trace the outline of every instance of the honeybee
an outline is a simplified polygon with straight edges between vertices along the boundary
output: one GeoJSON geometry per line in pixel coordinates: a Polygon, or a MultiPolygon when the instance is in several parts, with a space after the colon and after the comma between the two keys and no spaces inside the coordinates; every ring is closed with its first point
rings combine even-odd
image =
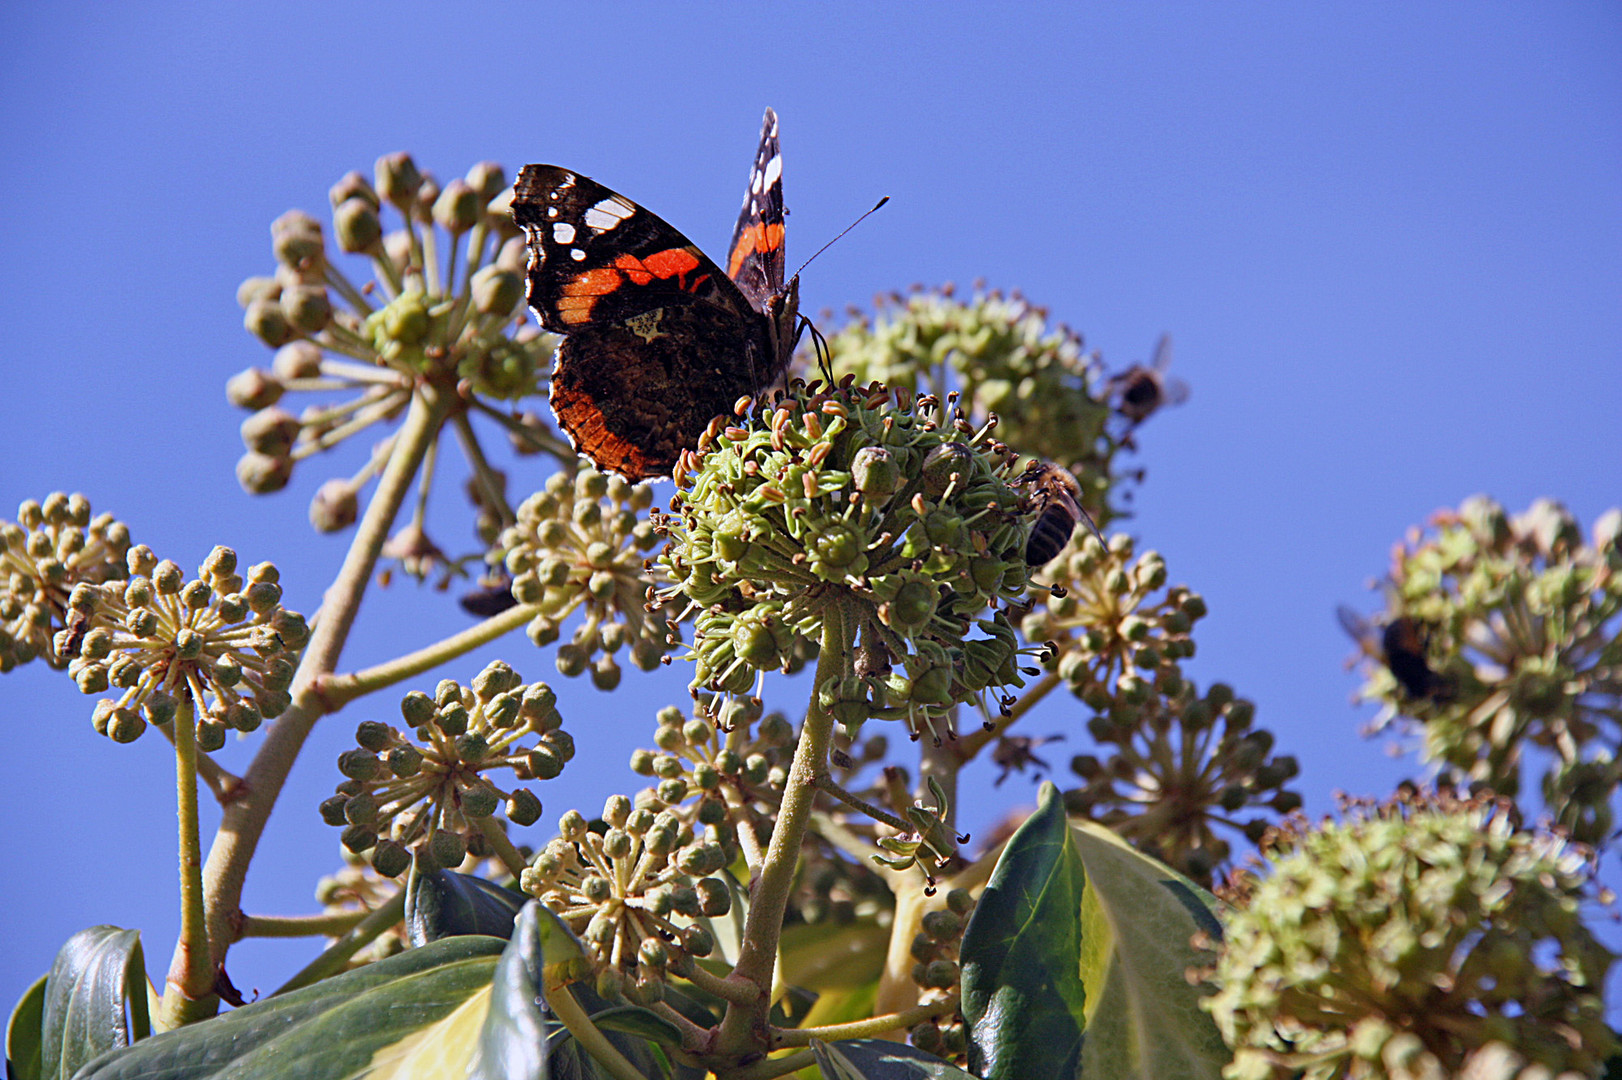
{"type": "Polygon", "coordinates": [[[512,578],[505,573],[496,577],[481,579],[480,587],[460,597],[458,603],[469,614],[483,618],[489,618],[502,613],[517,605],[518,601],[511,593],[512,578]]]}
{"type": "Polygon", "coordinates": [[[1422,624],[1409,617],[1398,617],[1380,628],[1345,605],[1337,608],[1337,617],[1343,629],[1358,643],[1362,650],[1387,668],[1409,698],[1443,703],[1451,697],[1453,688],[1448,679],[1432,669],[1426,656],[1427,632],[1422,624]]]}
{"type": "Polygon", "coordinates": [[[1025,560],[1031,568],[1045,565],[1058,555],[1068,543],[1078,521],[1084,522],[1101,543],[1105,542],[1102,533],[1080,504],[1081,488],[1070,471],[1051,462],[1032,462],[1018,480],[1031,491],[1033,503],[1038,512],[1029,534],[1025,551],[1025,560]]]}
{"type": "Polygon", "coordinates": [[[1189,388],[1182,380],[1165,375],[1172,358],[1171,337],[1163,334],[1157,344],[1149,367],[1134,364],[1125,371],[1110,378],[1105,385],[1105,395],[1112,403],[1115,410],[1133,426],[1140,424],[1161,407],[1183,403],[1189,397],[1189,388]]]}

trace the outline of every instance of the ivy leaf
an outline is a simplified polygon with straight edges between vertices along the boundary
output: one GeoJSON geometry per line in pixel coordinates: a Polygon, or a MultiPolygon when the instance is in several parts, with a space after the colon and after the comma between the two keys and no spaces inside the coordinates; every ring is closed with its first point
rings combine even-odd
{"type": "Polygon", "coordinates": [[[1029,1076],[1058,1080],[1084,1076],[1089,1080],[1217,1080],[1230,1056],[1212,1019],[1198,1006],[1203,990],[1188,983],[1188,971],[1210,965],[1210,958],[1194,942],[1220,940],[1216,898],[1096,824],[1067,822],[1056,787],[1044,784],[1038,809],[1010,839],[967,926],[961,951],[963,1011],[969,1027],[969,1069],[990,1080],[1029,1076]]]}
{"type": "Polygon", "coordinates": [[[41,1080],[42,1068],[41,1053],[42,1026],[47,976],[41,976],[19,999],[9,1018],[6,1035],[6,1063],[8,1080],[41,1080]]]}
{"type": "Polygon", "coordinates": [[[524,894],[501,886],[480,877],[442,870],[427,873],[412,873],[407,885],[405,924],[409,940],[414,947],[449,936],[479,934],[507,939],[513,932],[514,920],[529,898],[524,894]]]}
{"type": "Polygon", "coordinates": [[[543,981],[545,958],[539,903],[532,901],[524,905],[513,926],[512,935],[498,963],[491,984],[489,1006],[485,1014],[474,1057],[466,1075],[473,1080],[542,1080],[547,1074],[547,1063],[543,981]]]}
{"type": "Polygon", "coordinates": [[[1213,1019],[1197,1003],[1209,991],[1188,983],[1187,972],[1211,966],[1213,957],[1193,944],[1201,937],[1213,945],[1221,941],[1221,925],[1215,913],[1221,903],[1212,894],[1131,846],[1106,827],[1086,822],[1070,823],[1072,845],[1085,868],[1089,886],[1082,905],[1083,936],[1082,975],[1087,991],[1087,1024],[1081,1071],[1089,1078],[1217,1078],[1232,1058],[1213,1019]]]}
{"type": "Polygon", "coordinates": [[[43,1080],[65,1080],[102,1053],[124,1048],[150,1035],[144,959],[138,931],[98,925],[75,934],[59,951],[45,983],[39,1040],[39,1077],[43,1080]]]}
{"type": "Polygon", "coordinates": [[[464,1076],[481,1031],[494,973],[506,943],[487,936],[460,936],[434,942],[295,991],[236,1009],[225,1015],[154,1036],[91,1064],[76,1080],[220,1080],[253,1077],[267,1080],[366,1077],[375,1078],[464,1076]]]}
{"type": "Polygon", "coordinates": [[[968,1026],[970,1071],[989,1080],[1014,1080],[1019,1077],[1067,1078],[1080,1075],[1087,995],[1081,974],[1082,942],[1082,903],[1087,875],[1070,841],[1070,832],[1056,787],[1044,782],[1038,808],[1010,838],[967,925],[960,949],[962,1010],[968,1026]]]}

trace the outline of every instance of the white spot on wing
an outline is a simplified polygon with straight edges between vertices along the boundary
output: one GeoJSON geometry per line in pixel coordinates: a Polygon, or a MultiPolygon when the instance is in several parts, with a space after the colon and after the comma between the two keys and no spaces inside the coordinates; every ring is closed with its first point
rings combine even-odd
{"type": "Polygon", "coordinates": [[[765,168],[765,186],[769,188],[780,180],[782,169],[781,155],[779,154],[773,156],[765,168]]]}
{"type": "Polygon", "coordinates": [[[585,224],[595,233],[604,233],[614,228],[621,222],[635,213],[636,207],[618,196],[612,196],[603,200],[586,211],[585,224]]]}
{"type": "Polygon", "coordinates": [[[577,261],[583,261],[586,257],[585,252],[579,248],[572,248],[570,252],[571,258],[577,261]]]}
{"type": "Polygon", "coordinates": [[[552,227],[552,235],[554,242],[564,245],[573,243],[576,233],[574,226],[566,222],[555,222],[552,227]]]}

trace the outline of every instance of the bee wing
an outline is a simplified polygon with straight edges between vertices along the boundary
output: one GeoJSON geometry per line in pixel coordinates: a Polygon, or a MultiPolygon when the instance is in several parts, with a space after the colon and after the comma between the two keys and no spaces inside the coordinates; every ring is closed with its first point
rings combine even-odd
{"type": "Polygon", "coordinates": [[[1163,400],[1162,405],[1179,405],[1187,401],[1190,395],[1190,389],[1187,383],[1175,377],[1163,378],[1161,387],[1163,400]]]}
{"type": "Polygon", "coordinates": [[[1157,343],[1153,355],[1151,365],[1156,372],[1163,372],[1168,368],[1172,358],[1172,340],[1170,334],[1162,334],[1157,343]]]}
{"type": "Polygon", "coordinates": [[[1336,612],[1337,618],[1343,630],[1366,652],[1373,654],[1377,651],[1375,630],[1369,620],[1345,604],[1338,606],[1336,612]]]}

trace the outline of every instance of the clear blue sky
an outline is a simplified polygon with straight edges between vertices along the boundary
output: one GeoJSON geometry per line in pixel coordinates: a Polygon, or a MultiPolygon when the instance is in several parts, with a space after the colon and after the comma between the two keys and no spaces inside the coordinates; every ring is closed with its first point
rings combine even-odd
{"type": "MultiPolygon", "coordinates": [[[[836,309],[915,282],[973,281],[1023,290],[1124,367],[1169,330],[1192,400],[1146,427],[1135,532],[1210,602],[1191,674],[1230,681],[1302,762],[1309,810],[1328,810],[1334,789],[1381,794],[1414,768],[1360,738],[1335,603],[1376,604],[1363,588],[1406,528],[1478,491],[1519,509],[1541,494],[1565,500],[1585,524],[1622,499],[1622,9],[1612,3],[720,5],[7,5],[0,18],[0,423],[11,447],[0,460],[0,514],[54,489],[81,490],[164,556],[193,567],[215,542],[282,565],[291,607],[312,611],[344,544],[309,532],[305,504],[321,480],[354,464],[306,467],[282,496],[250,500],[232,477],[241,416],[223,400],[225,379],[269,354],[242,330],[233,290],[245,275],[270,272],[269,221],[291,206],[324,215],[329,184],[399,148],[445,179],[479,160],[559,162],[627,192],[717,253],[730,233],[764,105],[780,113],[795,262],[886,193],[892,203],[812,266],[803,284],[806,310],[836,309]]],[[[0,815],[7,824],[0,897],[9,928],[0,957],[0,1004],[7,1008],[75,930],[103,922],[144,929],[152,972],[161,980],[175,928],[172,769],[161,738],[116,747],[90,730],[90,700],[38,664],[0,679],[0,815]]],[[[315,874],[337,866],[336,836],[314,813],[358,720],[394,716],[384,701],[323,722],[293,777],[247,885],[253,912],[309,912],[315,874]]],[[[684,700],[680,670],[663,679],[635,675],[607,702],[579,681],[563,686],[563,711],[583,753],[543,794],[548,824],[570,805],[594,812],[608,790],[635,790],[625,762],[659,704],[684,700]]],[[[371,599],[346,661],[373,662],[431,640],[436,624],[462,625],[443,597],[398,586],[371,599]]],[[[235,983],[267,992],[303,960],[305,946],[246,943],[231,954],[235,983]]],[[[554,677],[551,658],[517,638],[500,650],[528,678],[554,677]]],[[[1056,761],[1085,747],[1078,720],[1049,711],[1031,731],[1068,730],[1056,761]]],[[[1015,778],[979,814],[1031,796],[1015,778]]],[[[223,753],[240,768],[254,740],[223,753]]]]}

